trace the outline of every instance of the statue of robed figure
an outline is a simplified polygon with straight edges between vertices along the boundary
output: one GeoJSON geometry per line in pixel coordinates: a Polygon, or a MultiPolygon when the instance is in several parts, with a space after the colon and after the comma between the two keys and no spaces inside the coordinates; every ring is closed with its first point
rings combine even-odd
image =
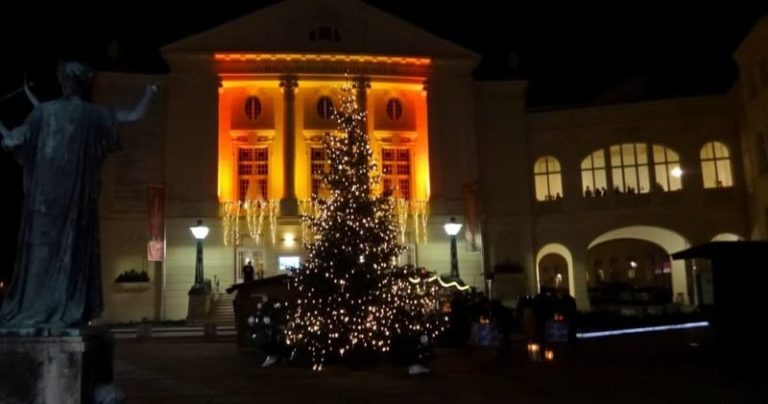
{"type": "Polygon", "coordinates": [[[25,328],[65,328],[86,326],[89,321],[99,317],[103,309],[100,266],[98,199],[100,188],[100,172],[106,156],[120,148],[119,123],[138,121],[144,117],[157,91],[157,85],[150,85],[137,105],[129,110],[118,110],[86,101],[93,74],[89,67],[79,61],[60,62],[57,70],[63,96],[54,100],[40,103],[27,87],[26,94],[35,107],[21,126],[10,131],[0,123],[0,145],[12,153],[23,168],[23,184],[24,196],[17,255],[13,276],[8,293],[0,307],[0,327],[25,328]]]}

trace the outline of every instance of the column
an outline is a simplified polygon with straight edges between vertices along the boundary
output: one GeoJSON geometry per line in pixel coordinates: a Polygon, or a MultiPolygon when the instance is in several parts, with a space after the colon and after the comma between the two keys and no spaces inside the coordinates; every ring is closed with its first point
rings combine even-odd
{"type": "Polygon", "coordinates": [[[280,82],[280,86],[283,90],[284,104],[284,194],[280,202],[281,216],[296,216],[298,213],[298,206],[295,191],[295,129],[295,90],[298,86],[297,78],[293,76],[282,76],[280,82]]]}
{"type": "Polygon", "coordinates": [[[577,244],[571,252],[572,263],[571,261],[572,268],[569,268],[569,288],[576,301],[578,309],[582,311],[587,311],[590,307],[588,292],[588,286],[586,277],[587,267],[587,249],[577,244]]]}
{"type": "MultiPolygon", "coordinates": [[[[371,87],[369,78],[364,76],[359,76],[354,79],[354,86],[356,91],[356,95],[358,107],[359,111],[365,111],[367,115],[369,114],[367,103],[367,90],[371,87]]],[[[365,127],[366,131],[370,131],[369,125],[371,121],[370,116],[367,116],[366,119],[366,125],[365,127]]]]}

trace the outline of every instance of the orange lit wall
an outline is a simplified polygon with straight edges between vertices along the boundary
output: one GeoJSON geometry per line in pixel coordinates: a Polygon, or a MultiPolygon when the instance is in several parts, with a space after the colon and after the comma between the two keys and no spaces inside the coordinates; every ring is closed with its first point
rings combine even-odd
{"type": "MultiPolygon", "coordinates": [[[[252,79],[240,75],[229,77],[223,76],[219,94],[218,193],[220,202],[237,200],[237,182],[236,150],[238,143],[255,144],[267,144],[270,150],[269,165],[269,199],[279,199],[284,193],[283,151],[284,115],[283,94],[277,79],[252,79]],[[243,127],[243,119],[236,114],[243,114],[245,98],[250,95],[257,95],[262,103],[264,112],[271,114],[270,119],[252,127],[243,127]]],[[[381,147],[395,137],[405,134],[412,154],[411,195],[414,200],[429,200],[430,190],[426,93],[420,84],[415,84],[413,77],[398,83],[378,81],[374,78],[368,91],[368,113],[372,144],[376,156],[379,160],[381,147]],[[381,117],[387,101],[394,96],[403,102],[408,114],[403,123],[393,125],[381,117]]],[[[295,191],[298,199],[310,199],[311,187],[310,148],[324,132],[335,131],[335,122],[319,119],[316,110],[317,98],[326,95],[338,101],[338,89],[345,83],[342,77],[303,79],[299,75],[295,98],[295,125],[296,131],[295,148],[295,191]]]]}
{"type": "Polygon", "coordinates": [[[235,176],[235,164],[230,133],[231,115],[231,103],[233,92],[224,87],[220,87],[219,92],[219,122],[218,145],[218,196],[219,202],[232,201],[236,199],[235,176]]]}
{"type": "Polygon", "coordinates": [[[430,178],[428,132],[427,97],[427,92],[424,88],[416,91],[415,99],[417,111],[416,120],[416,127],[418,136],[414,150],[414,168],[415,172],[414,183],[414,190],[415,200],[429,200],[430,196],[430,178]]]}
{"type": "Polygon", "coordinates": [[[369,116],[373,130],[374,148],[379,160],[381,156],[381,149],[386,143],[394,146],[406,145],[410,148],[412,155],[411,194],[413,200],[428,200],[430,196],[430,183],[427,114],[427,94],[422,84],[404,83],[373,82],[369,91],[369,116]],[[386,103],[393,98],[400,100],[404,105],[404,116],[399,122],[392,122],[386,115],[386,103]]]}
{"type": "Polygon", "coordinates": [[[283,99],[278,80],[230,80],[223,78],[219,92],[218,177],[218,196],[220,202],[237,200],[237,171],[236,150],[238,142],[253,145],[265,145],[269,147],[269,180],[268,187],[269,199],[279,199],[283,194],[283,138],[277,135],[283,133],[283,99]],[[263,115],[250,127],[243,126],[244,119],[234,114],[244,114],[244,101],[250,95],[258,96],[262,104],[263,115]]]}

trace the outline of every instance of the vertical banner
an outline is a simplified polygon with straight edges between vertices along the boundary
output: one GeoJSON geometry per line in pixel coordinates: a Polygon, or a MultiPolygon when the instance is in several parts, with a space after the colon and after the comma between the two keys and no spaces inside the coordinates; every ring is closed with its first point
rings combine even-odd
{"type": "Polygon", "coordinates": [[[479,240],[480,236],[479,231],[479,217],[480,213],[479,198],[479,187],[477,182],[465,183],[463,188],[464,200],[464,222],[465,220],[464,231],[465,239],[472,251],[477,251],[479,248],[479,240]]]}
{"type": "Polygon", "coordinates": [[[165,235],[164,206],[165,201],[164,196],[164,186],[150,185],[148,188],[148,209],[147,213],[148,221],[148,236],[149,240],[147,246],[147,256],[148,261],[164,261],[165,244],[164,235],[165,235]]]}

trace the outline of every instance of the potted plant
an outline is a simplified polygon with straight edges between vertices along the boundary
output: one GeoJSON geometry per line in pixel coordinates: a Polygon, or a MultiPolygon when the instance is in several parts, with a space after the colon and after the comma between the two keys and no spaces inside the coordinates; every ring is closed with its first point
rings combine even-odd
{"type": "Polygon", "coordinates": [[[130,270],[125,271],[118,275],[114,282],[115,289],[119,291],[132,292],[139,292],[151,289],[150,279],[148,274],[145,270],[140,272],[133,269],[130,270]]]}

